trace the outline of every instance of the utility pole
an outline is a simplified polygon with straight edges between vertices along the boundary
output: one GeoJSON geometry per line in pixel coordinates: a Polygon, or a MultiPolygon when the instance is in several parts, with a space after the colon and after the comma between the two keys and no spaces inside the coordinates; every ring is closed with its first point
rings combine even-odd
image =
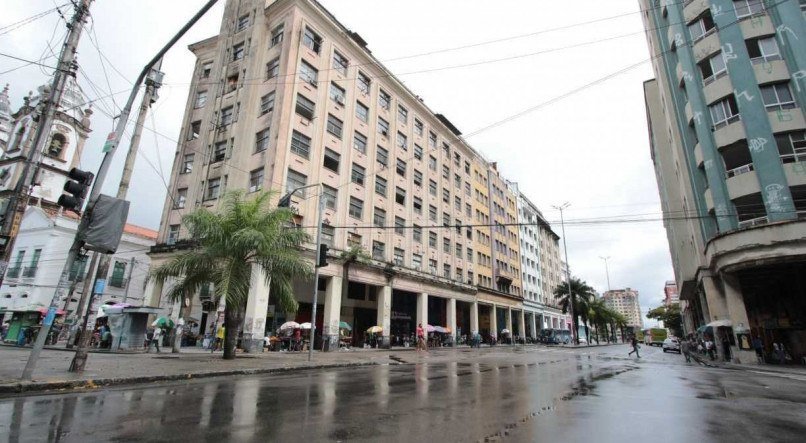
{"type": "Polygon", "coordinates": [[[610,281],[609,276],[608,260],[612,257],[609,256],[605,257],[600,256],[599,258],[605,261],[605,265],[606,270],[607,286],[609,292],[611,289],[610,281]]]}
{"type": "MultiPolygon", "coordinates": [[[[150,106],[157,98],[156,92],[160,85],[164,74],[158,70],[162,62],[161,58],[157,63],[157,67],[149,70],[146,80],[146,89],[141,103],[125,161],[122,175],[116,197],[122,200],[126,199],[146,117],[150,106]]],[[[92,268],[87,278],[92,283],[90,290],[82,293],[82,307],[85,302],[91,307],[96,295],[102,296],[104,290],[111,260],[111,255],[94,253],[93,261],[100,255],[98,267],[93,275],[92,268]]],[[[91,335],[86,333],[87,319],[91,310],[87,309],[82,324],[76,353],[70,367],[70,372],[82,372],[85,366],[89,348],[91,335]]],[[[128,293],[128,283],[125,291],[128,293]]]]}
{"type": "Polygon", "coordinates": [[[124,292],[124,297],[122,303],[126,303],[128,298],[129,290],[131,285],[132,277],[136,263],[136,261],[135,257],[130,258],[129,272],[129,276],[126,282],[126,284],[124,292]]]}
{"type": "Polygon", "coordinates": [[[0,246],[2,253],[0,260],[0,285],[2,284],[24,214],[27,208],[31,192],[36,180],[39,164],[52,127],[56,111],[60,104],[68,77],[74,77],[77,66],[75,59],[78,45],[83,29],[84,22],[89,12],[90,3],[94,0],[83,0],[73,3],[75,7],[74,15],[67,26],[69,32],[62,48],[48,97],[41,97],[44,102],[39,118],[31,147],[26,156],[25,164],[6,207],[0,239],[0,246]]]}
{"type": "Polygon", "coordinates": [[[561,225],[563,241],[565,261],[566,265],[566,276],[569,294],[569,309],[571,318],[572,330],[572,338],[575,344],[579,345],[578,338],[577,321],[574,308],[574,295],[572,291],[570,272],[570,265],[568,261],[566,237],[564,226],[564,218],[563,211],[570,206],[569,201],[559,206],[551,206],[560,211],[561,219],[561,225]]]}
{"type": "MultiPolygon", "coordinates": [[[[44,345],[45,337],[49,331],[55,314],[59,296],[68,285],[69,273],[74,261],[84,244],[83,237],[92,219],[92,212],[101,194],[101,190],[112,161],[114,154],[121,139],[141,84],[151,70],[164,56],[167,52],[218,0],[209,0],[145,66],[138,76],[126,103],[117,121],[115,128],[114,136],[110,138],[104,148],[105,154],[94,181],[87,206],[83,214],[73,243],[70,249],[48,312],[28,361],[22,375],[22,380],[30,380],[42,349],[44,345]]],[[[83,354],[79,348],[71,366],[71,370],[83,369],[88,355],[85,348],[83,354]]],[[[92,0],[83,0],[87,2],[92,0]]]]}

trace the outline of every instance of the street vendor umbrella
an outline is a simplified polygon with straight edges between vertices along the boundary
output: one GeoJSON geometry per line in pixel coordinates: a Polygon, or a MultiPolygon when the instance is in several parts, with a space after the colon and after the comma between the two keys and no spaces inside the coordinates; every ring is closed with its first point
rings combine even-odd
{"type": "Polygon", "coordinates": [[[433,326],[434,332],[441,333],[445,333],[447,332],[445,328],[441,326],[433,326]]]}
{"type": "Polygon", "coordinates": [[[380,326],[376,326],[378,325],[368,328],[367,331],[369,333],[379,333],[383,331],[383,328],[380,326]]]}
{"type": "Polygon", "coordinates": [[[426,328],[426,332],[436,332],[436,331],[435,327],[429,324],[428,324],[426,328]]]}
{"type": "Polygon", "coordinates": [[[312,326],[310,322],[306,322],[301,324],[300,323],[299,327],[304,330],[310,330],[312,326]]]}
{"type": "Polygon", "coordinates": [[[152,326],[157,327],[171,329],[174,327],[174,322],[170,318],[164,317],[159,317],[151,324],[152,326]]]}
{"type": "Polygon", "coordinates": [[[448,333],[452,333],[452,329],[449,327],[445,327],[442,329],[446,330],[443,332],[448,333]]]}
{"type": "Polygon", "coordinates": [[[502,329],[501,332],[501,334],[508,334],[511,332],[507,329],[502,329]]]}
{"type": "Polygon", "coordinates": [[[289,321],[282,324],[279,329],[281,331],[300,328],[300,327],[299,323],[293,321],[289,321]]]}
{"type": "Polygon", "coordinates": [[[339,325],[339,329],[344,329],[349,331],[353,330],[352,329],[351,325],[346,322],[342,321],[340,321],[339,325]]]}

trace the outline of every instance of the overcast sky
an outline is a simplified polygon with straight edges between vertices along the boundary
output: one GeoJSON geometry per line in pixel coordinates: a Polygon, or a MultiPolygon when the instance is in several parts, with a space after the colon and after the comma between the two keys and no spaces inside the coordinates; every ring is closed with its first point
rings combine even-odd
{"type": "MultiPolygon", "coordinates": [[[[485,1],[477,0],[420,0],[398,1],[362,0],[320,0],[345,26],[361,34],[374,54],[432,109],[447,116],[468,138],[469,143],[498,164],[505,177],[517,182],[561,235],[559,212],[551,206],[571,202],[565,213],[569,260],[572,272],[601,292],[608,289],[603,259],[609,255],[611,288],[638,288],[644,312],[662,301],[664,282],[673,278],[648,141],[641,82],[653,77],[649,62],[559,100],[555,98],[649,58],[637,0],[579,0],[573,8],[554,0],[485,1]],[[495,127],[487,127],[533,107],[537,109],[495,127]],[[599,218],[623,222],[579,223],[599,218]],[[634,218],[647,218],[653,221],[623,223],[634,218]]],[[[146,62],[205,1],[201,0],[96,0],[91,11],[93,17],[79,47],[80,84],[91,99],[127,90],[146,62]],[[107,59],[103,64],[93,41],[107,59]]],[[[169,53],[164,62],[165,84],[146,126],[129,196],[132,203],[130,222],[157,229],[172,161],[175,151],[194,61],[186,45],[218,33],[225,0],[221,0],[169,53]]],[[[66,29],[55,12],[0,36],[0,52],[52,65],[56,57],[50,55],[49,43],[57,55],[66,29]]],[[[13,108],[18,108],[27,92],[46,82],[53,71],[0,56],[0,72],[23,66],[0,76],[0,84],[10,83],[13,108]]],[[[96,102],[92,135],[87,146],[83,167],[97,169],[104,138],[112,129],[112,119],[103,113],[123,104],[129,91],[96,102]]],[[[0,28],[67,2],[59,0],[4,0],[0,28]]],[[[120,150],[104,190],[113,194],[120,176],[124,154],[120,150]]],[[[68,20],[72,7],[61,7],[68,20]]]]}

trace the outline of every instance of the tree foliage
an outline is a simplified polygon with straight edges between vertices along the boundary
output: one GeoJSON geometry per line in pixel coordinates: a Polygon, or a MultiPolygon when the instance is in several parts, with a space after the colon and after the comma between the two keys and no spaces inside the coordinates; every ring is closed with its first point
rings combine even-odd
{"type": "Polygon", "coordinates": [[[310,266],[301,256],[301,246],[310,238],[304,231],[291,227],[293,214],[286,208],[270,208],[271,193],[261,192],[247,195],[242,191],[235,191],[225,195],[218,211],[214,212],[202,207],[183,217],[182,222],[197,245],[194,249],[182,252],[151,272],[149,277],[161,284],[167,282],[171,283],[167,296],[172,300],[183,300],[187,294],[194,294],[207,284],[212,284],[216,305],[222,298],[225,302],[225,328],[224,359],[235,358],[235,346],[249,295],[253,269],[262,270],[266,285],[270,285],[270,295],[280,307],[288,312],[295,312],[297,307],[292,288],[293,280],[310,276],[310,266]]]}
{"type": "Polygon", "coordinates": [[[651,310],[647,314],[647,318],[655,319],[663,322],[664,326],[670,330],[676,336],[680,336],[682,332],[682,316],[679,304],[673,304],[669,306],[660,306],[651,310]]]}

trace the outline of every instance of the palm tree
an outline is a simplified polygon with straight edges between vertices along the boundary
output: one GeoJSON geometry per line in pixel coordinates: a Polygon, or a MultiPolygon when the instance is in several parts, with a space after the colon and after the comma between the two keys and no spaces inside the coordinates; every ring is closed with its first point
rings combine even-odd
{"type": "Polygon", "coordinates": [[[342,285],[341,296],[344,301],[347,297],[349,282],[349,269],[353,263],[370,263],[371,257],[360,244],[351,246],[340,254],[340,258],[343,260],[342,285]]]}
{"type": "Polygon", "coordinates": [[[167,295],[170,300],[182,300],[185,294],[195,294],[203,285],[212,284],[216,305],[223,296],[225,303],[225,324],[224,359],[235,359],[235,347],[244,316],[253,268],[262,270],[276,304],[288,312],[296,312],[297,303],[293,296],[292,283],[294,279],[308,277],[311,272],[310,266],[301,256],[301,246],[310,238],[304,231],[291,227],[293,214],[287,208],[269,208],[271,193],[261,192],[247,196],[243,191],[235,191],[225,195],[217,213],[201,207],[182,218],[182,222],[197,245],[192,249],[182,253],[152,271],[149,276],[159,284],[175,279],[167,295]]]}
{"type": "MultiPolygon", "coordinates": [[[[589,335],[588,330],[588,303],[596,296],[593,288],[588,285],[583,281],[575,277],[571,277],[570,283],[571,291],[569,295],[569,287],[568,283],[564,283],[557,286],[554,291],[554,297],[558,300],[563,313],[568,313],[571,306],[573,306],[574,315],[579,316],[582,320],[586,330],[586,335],[589,335]]],[[[576,319],[572,319],[572,326],[577,329],[576,319]]],[[[576,337],[577,344],[579,344],[577,334],[572,332],[573,336],[576,337]]]]}

